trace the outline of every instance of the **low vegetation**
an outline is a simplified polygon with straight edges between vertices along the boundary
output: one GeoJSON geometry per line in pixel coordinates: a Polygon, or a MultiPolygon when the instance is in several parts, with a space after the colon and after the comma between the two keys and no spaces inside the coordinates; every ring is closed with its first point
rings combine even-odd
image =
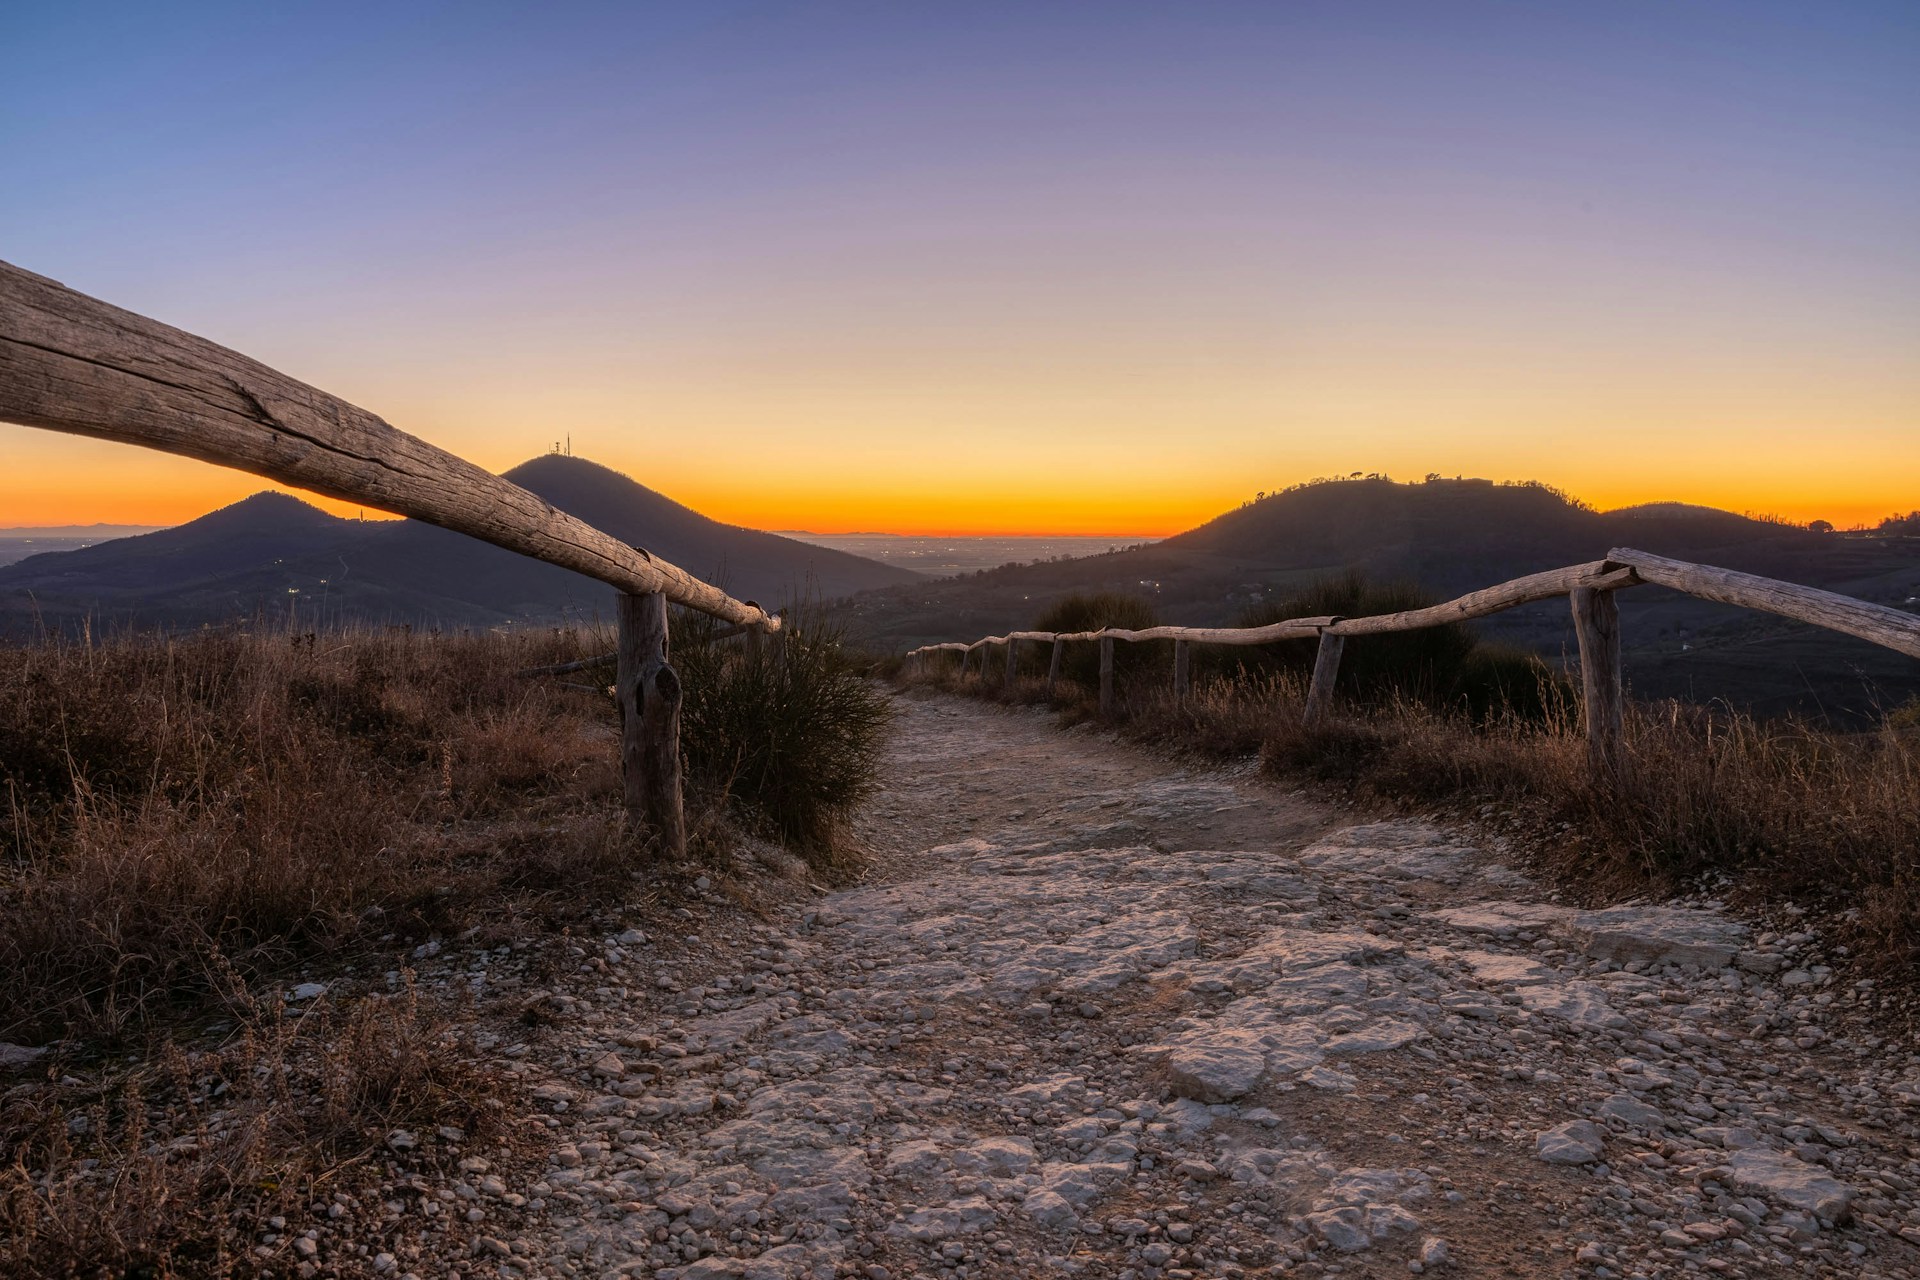
{"type": "Polygon", "coordinates": [[[689,777],[709,796],[728,805],[735,819],[760,834],[777,839],[825,863],[839,862],[845,851],[843,821],[873,788],[891,709],[850,658],[839,627],[809,608],[789,618],[790,635],[745,646],[712,642],[714,620],[696,614],[685,619],[673,639],[674,661],[686,692],[682,715],[683,748],[689,777]]]}
{"type": "MultiPolygon", "coordinates": [[[[626,830],[619,804],[616,713],[595,675],[526,680],[515,672],[605,644],[607,637],[561,633],[516,637],[424,636],[401,630],[314,636],[207,634],[169,641],[96,644],[61,641],[0,650],[0,964],[17,979],[0,989],[0,1041],[112,1035],[205,994],[211,956],[250,971],[271,969],[299,955],[366,943],[407,944],[485,909],[564,915],[595,884],[619,882],[650,860],[643,835],[626,830]]],[[[849,668],[831,632],[802,633],[778,656],[686,626],[675,648],[688,693],[682,730],[693,806],[710,856],[738,828],[785,840],[822,863],[836,860],[838,822],[869,785],[885,721],[884,702],[849,668]]]]}
{"type": "Polygon", "coordinates": [[[803,617],[783,644],[717,638],[701,619],[674,619],[673,658],[686,691],[682,725],[693,865],[670,868],[623,813],[610,668],[529,678],[524,671],[611,650],[612,637],[587,631],[477,637],[366,630],[335,634],[224,633],[102,643],[55,639],[0,649],[0,967],[0,1046],[53,1046],[60,1069],[0,1097],[0,1272],[13,1276],[245,1274],[232,1224],[263,1220],[325,1172],[359,1163],[397,1127],[485,1132],[498,1105],[461,1011],[400,986],[285,1009],[276,997],[300,973],[404,973],[408,950],[458,932],[491,944],[564,947],[567,931],[645,894],[659,878],[730,869],[743,851],[787,866],[767,848],[774,841],[829,875],[848,861],[844,817],[870,787],[888,723],[887,701],[849,661],[831,627],[803,617]]]}
{"type": "Polygon", "coordinates": [[[259,1000],[231,973],[223,991],[235,1030],[210,1048],[185,1049],[165,1040],[151,1059],[127,1070],[15,1089],[0,1097],[0,1131],[11,1157],[0,1171],[0,1273],[25,1280],[102,1276],[155,1278],[273,1274],[249,1246],[265,1223],[307,1209],[306,1200],[351,1186],[342,1173],[374,1163],[399,1133],[458,1133],[462,1140],[484,1141],[505,1133],[503,1098],[461,1020],[422,1005],[410,983],[343,1008],[324,1003],[293,1019],[276,1000],[259,1000]]]}
{"type": "MultiPolygon", "coordinates": [[[[1627,724],[1629,766],[1617,781],[1590,772],[1576,698],[1564,679],[1531,657],[1484,650],[1465,631],[1408,648],[1405,682],[1395,680],[1392,660],[1369,661],[1362,642],[1391,643],[1395,638],[1350,640],[1337,716],[1316,726],[1301,719],[1313,644],[1212,651],[1184,705],[1172,700],[1169,664],[1117,683],[1116,729],[1147,743],[1222,758],[1257,754],[1274,776],[1329,783],[1368,803],[1450,812],[1510,829],[1565,881],[1609,897],[1700,887],[1756,902],[1793,902],[1830,913],[1843,940],[1877,971],[1908,972],[1920,950],[1920,705],[1896,711],[1872,732],[1836,733],[1796,720],[1765,721],[1719,708],[1672,702],[1635,704],[1627,724]]],[[[1023,675],[1010,689],[994,661],[959,683],[956,660],[943,660],[898,679],[1004,701],[1052,703],[1069,723],[1097,718],[1097,687],[1083,678],[1062,682],[1049,699],[1043,680],[1023,675]]],[[[1357,614],[1417,606],[1420,599],[1345,579],[1246,618],[1249,623],[1328,613],[1357,614]]]]}

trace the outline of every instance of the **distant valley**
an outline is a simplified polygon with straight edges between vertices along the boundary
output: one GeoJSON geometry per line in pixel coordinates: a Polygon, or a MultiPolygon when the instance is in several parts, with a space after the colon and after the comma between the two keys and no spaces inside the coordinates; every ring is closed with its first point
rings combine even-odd
{"type": "Polygon", "coordinates": [[[840,550],[933,577],[949,577],[1002,566],[1091,556],[1151,542],[1147,538],[1114,536],[919,536],[876,533],[818,534],[807,532],[787,532],[783,536],[840,550]]]}
{"type": "Polygon", "coordinates": [[[11,564],[30,556],[59,551],[78,550],[106,541],[158,532],[162,526],[94,524],[79,526],[20,527],[0,528],[0,566],[11,564]]]}

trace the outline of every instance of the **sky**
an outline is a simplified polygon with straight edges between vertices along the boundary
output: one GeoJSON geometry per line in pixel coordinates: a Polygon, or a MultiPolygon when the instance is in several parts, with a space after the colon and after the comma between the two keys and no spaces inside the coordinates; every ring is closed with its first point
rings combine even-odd
{"type": "MultiPolygon", "coordinates": [[[[244,352],[495,470],[562,442],[718,519],[775,529],[1159,535],[1193,525],[1261,491],[1352,470],[1546,480],[1603,507],[1670,498],[1848,525],[1920,507],[1920,5],[1900,3],[1131,3],[201,4],[0,5],[0,258],[244,352]]],[[[252,477],[124,446],[0,424],[0,525],[179,522],[267,486],[252,477]]]]}

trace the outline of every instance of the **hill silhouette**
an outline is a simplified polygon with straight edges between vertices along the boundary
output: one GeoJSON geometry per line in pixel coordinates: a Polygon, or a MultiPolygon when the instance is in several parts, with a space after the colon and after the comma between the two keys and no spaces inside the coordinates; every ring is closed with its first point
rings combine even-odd
{"type": "MultiPolygon", "coordinates": [[[[365,522],[337,518],[291,496],[263,492],[174,529],[26,559],[0,568],[0,632],[93,619],[98,625],[183,626],[256,618],[371,622],[480,627],[611,617],[613,590],[593,580],[417,521],[365,522]]],[[[575,457],[545,456],[504,474],[560,509],[747,598],[775,607],[809,590],[826,598],[920,579],[919,575],[861,557],[715,521],[604,466],[575,457]]]]}
{"type": "MultiPolygon", "coordinates": [[[[1920,552],[1894,539],[1838,537],[1681,503],[1601,513],[1544,485],[1437,479],[1407,485],[1377,477],[1314,483],[1262,498],[1158,543],[1085,559],[1002,568],[971,576],[864,594],[854,602],[856,627],[873,641],[890,647],[985,635],[1028,624],[1048,603],[1074,591],[1123,591],[1152,597],[1163,620],[1193,625],[1231,625],[1250,604],[1282,596],[1314,578],[1354,568],[1377,580],[1415,583],[1440,598],[1458,595],[1532,572],[1600,559],[1611,547],[1624,546],[1830,589],[1899,607],[1920,592],[1920,552]]],[[[1621,596],[1631,673],[1642,694],[1728,698],[1763,712],[1794,710],[1844,719],[1867,716],[1876,704],[1920,692],[1912,661],[1856,640],[1642,586],[1621,596]]],[[[1487,635],[1556,657],[1573,646],[1565,602],[1553,601],[1504,614],[1480,624],[1487,635]]]]}

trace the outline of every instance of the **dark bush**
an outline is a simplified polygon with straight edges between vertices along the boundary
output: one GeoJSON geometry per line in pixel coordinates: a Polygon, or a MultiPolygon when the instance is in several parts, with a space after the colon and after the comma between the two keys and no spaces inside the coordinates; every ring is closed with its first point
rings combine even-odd
{"type": "MultiPolygon", "coordinates": [[[[1154,605],[1144,598],[1116,592],[1070,594],[1051,604],[1035,618],[1032,630],[1071,634],[1113,628],[1138,630],[1160,625],[1154,605]]],[[[1170,671],[1171,642],[1116,642],[1114,664],[1117,683],[1127,685],[1142,673],[1152,670],[1170,671]]],[[[1092,642],[1070,643],[1063,652],[1062,677],[1088,688],[1097,688],[1099,675],[1099,644],[1092,642]]],[[[1044,646],[1033,646],[1032,669],[1022,667],[1029,674],[1043,674],[1050,654],[1044,646]]]]}
{"type": "Polygon", "coordinates": [[[891,712],[886,696],[861,674],[857,658],[844,647],[842,630],[811,608],[789,613],[786,638],[713,640],[714,621],[699,615],[676,616],[670,658],[683,684],[682,746],[690,783],[716,793],[747,825],[794,844],[816,862],[837,857],[839,831],[850,810],[873,789],[891,712]]]}
{"type": "MultiPolygon", "coordinates": [[[[1349,638],[1344,646],[1337,689],[1343,697],[1373,703],[1384,698],[1409,697],[1433,705],[1449,699],[1477,639],[1465,625],[1449,624],[1406,632],[1349,638]]],[[[1243,627],[1262,626],[1294,618],[1328,616],[1357,617],[1408,611],[1436,603],[1435,598],[1411,585],[1374,583],[1357,570],[1315,580],[1290,597],[1251,607],[1237,621],[1243,627]]],[[[1276,669],[1296,673],[1311,672],[1317,650],[1317,640],[1298,640],[1231,652],[1250,673],[1276,669]]]]}
{"type": "MultiPolygon", "coordinates": [[[[1526,651],[1480,643],[1471,627],[1456,623],[1385,635],[1349,637],[1344,645],[1337,691],[1345,699],[1365,706],[1406,699],[1431,708],[1465,713],[1478,720],[1495,715],[1518,715],[1537,720],[1565,701],[1564,680],[1542,660],[1526,651]]],[[[1328,616],[1359,617],[1409,611],[1435,604],[1438,598],[1410,584],[1376,584],[1356,570],[1314,581],[1291,597],[1248,608],[1237,621],[1238,626],[1255,627],[1295,618],[1328,616]]],[[[1304,639],[1251,648],[1201,650],[1207,671],[1229,675],[1268,676],[1283,674],[1303,681],[1311,673],[1319,642],[1304,639]]]]}

